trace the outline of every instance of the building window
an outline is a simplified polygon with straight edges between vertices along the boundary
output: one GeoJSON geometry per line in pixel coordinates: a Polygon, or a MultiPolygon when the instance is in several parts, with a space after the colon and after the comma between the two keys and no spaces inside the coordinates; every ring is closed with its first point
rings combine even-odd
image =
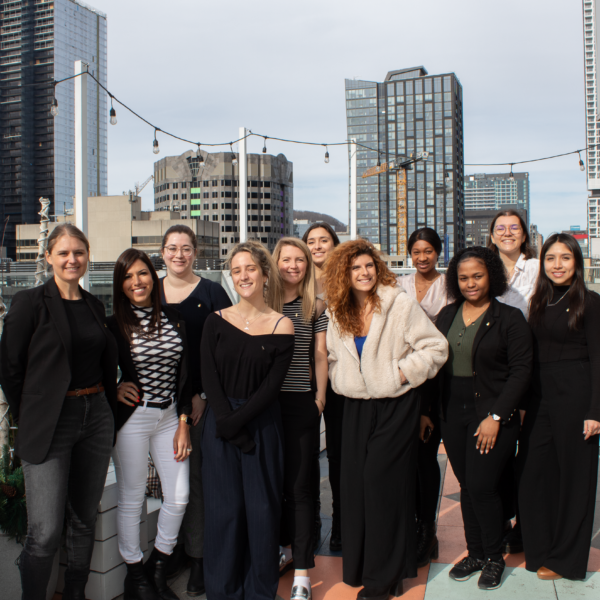
{"type": "Polygon", "coordinates": [[[178,189],[178,183],[173,183],[173,189],[178,189]]]}

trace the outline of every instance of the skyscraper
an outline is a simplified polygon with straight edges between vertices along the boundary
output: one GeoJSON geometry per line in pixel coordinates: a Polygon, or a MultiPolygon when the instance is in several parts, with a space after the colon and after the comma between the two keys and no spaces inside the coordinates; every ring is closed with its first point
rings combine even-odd
{"type": "MultiPolygon", "coordinates": [[[[74,84],[72,80],[54,86],[54,81],[73,75],[75,60],[85,60],[91,73],[105,86],[107,76],[106,49],[106,15],[76,0],[0,0],[0,220],[0,227],[9,216],[4,245],[14,259],[15,227],[20,223],[38,222],[39,196],[51,199],[51,214],[63,214],[66,209],[72,207],[75,190],[74,156],[74,84]],[[49,110],[54,96],[57,100],[59,113],[54,119],[49,110]]],[[[107,191],[107,95],[90,79],[88,85],[88,195],[105,195],[107,191]]]]}
{"type": "MultiPolygon", "coordinates": [[[[357,153],[358,182],[357,189],[357,225],[359,235],[380,246],[382,251],[392,256],[398,255],[398,238],[396,176],[390,172],[363,179],[360,177],[367,168],[378,165],[378,152],[381,163],[426,151],[430,153],[428,161],[417,163],[407,174],[407,224],[406,239],[417,228],[428,226],[437,230],[443,242],[445,256],[439,257],[442,263],[464,245],[462,86],[454,73],[430,76],[424,66],[388,72],[383,83],[354,80],[345,80],[348,138],[355,138],[358,144],[357,153]]],[[[400,263],[406,257],[397,256],[400,263]]]]}
{"type": "Polygon", "coordinates": [[[598,104],[598,46],[599,36],[597,16],[597,12],[600,7],[600,0],[583,0],[584,36],[585,56],[584,60],[585,70],[585,79],[587,146],[588,147],[586,168],[587,172],[588,202],[588,228],[591,246],[594,246],[593,238],[600,237],[600,231],[598,227],[598,202],[600,198],[600,161],[597,162],[600,139],[600,123],[598,119],[600,115],[598,104]]]}
{"type": "Polygon", "coordinates": [[[465,211],[476,210],[499,210],[507,205],[514,205],[514,209],[521,209],[527,211],[527,222],[530,218],[529,207],[530,191],[528,173],[514,173],[511,178],[510,173],[490,174],[480,173],[466,176],[464,186],[464,201],[465,211]]]}

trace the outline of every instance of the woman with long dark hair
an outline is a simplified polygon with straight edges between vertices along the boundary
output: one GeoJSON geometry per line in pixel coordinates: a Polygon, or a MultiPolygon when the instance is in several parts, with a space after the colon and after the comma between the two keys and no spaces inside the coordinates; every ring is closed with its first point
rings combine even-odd
{"type": "Polygon", "coordinates": [[[534,338],[534,378],[524,421],[519,454],[520,480],[519,499],[527,570],[537,572],[539,579],[584,579],[590,550],[596,498],[598,466],[598,437],[600,426],[600,297],[585,288],[583,259],[578,242],[569,234],[553,234],[544,243],[540,257],[542,268],[530,305],[530,323],[534,338]]]}
{"type": "Polygon", "coordinates": [[[318,443],[320,417],[325,407],[328,372],[326,333],[328,321],[323,302],[316,298],[314,272],[310,251],[300,239],[288,237],[279,240],[272,255],[281,275],[282,285],[281,294],[273,308],[288,317],[294,325],[294,355],[279,396],[284,434],[284,496],[282,520],[282,546],[291,545],[291,554],[289,548],[283,547],[282,570],[291,559],[294,563],[295,572],[291,600],[305,600],[311,597],[311,585],[308,570],[314,567],[313,539],[314,515],[314,504],[311,486],[314,446],[318,443]]]}
{"type": "Polygon", "coordinates": [[[191,567],[186,592],[190,596],[198,596],[205,592],[203,572],[204,538],[204,503],[202,485],[202,459],[201,446],[202,418],[206,405],[206,397],[202,383],[200,364],[200,344],[205,320],[212,312],[231,306],[231,301],[221,284],[195,274],[193,268],[197,253],[197,237],[189,226],[178,224],[168,228],[163,237],[161,252],[167,275],[160,280],[162,304],[177,310],[185,322],[188,345],[188,370],[192,383],[192,404],[190,433],[193,450],[189,458],[190,478],[189,499],[179,537],[180,544],[175,547],[168,566],[168,577],[175,575],[185,564],[187,556],[191,559],[191,567]]]}
{"type": "Polygon", "coordinates": [[[18,428],[14,452],[21,458],[27,495],[27,536],[19,564],[24,600],[45,600],[54,557],[59,546],[66,514],[67,565],[63,595],[64,600],[84,600],[94,542],[95,523],[114,441],[114,417],[117,401],[117,349],[115,340],[106,328],[104,307],[100,301],[78,285],[87,269],[89,258],[89,243],[85,235],[72,224],[59,224],[47,239],[46,259],[54,274],[44,285],[18,292],[6,317],[0,344],[0,382],[18,428]]]}
{"type": "Polygon", "coordinates": [[[365,586],[358,593],[358,600],[387,600],[390,593],[395,596],[401,595],[404,579],[416,576],[416,536],[415,513],[417,440],[420,412],[418,387],[435,375],[447,359],[447,342],[416,301],[409,297],[382,260],[373,245],[364,239],[340,244],[331,254],[325,266],[325,291],[330,319],[327,332],[327,344],[330,376],[333,390],[346,397],[343,420],[341,489],[342,497],[343,581],[350,586],[365,586]]]}
{"type": "Polygon", "coordinates": [[[115,262],[113,288],[114,315],[108,319],[109,328],[117,339],[122,376],[118,386],[117,441],[113,453],[118,493],[117,526],[119,550],[126,563],[125,600],[176,600],[177,596],[169,587],[166,580],[167,561],[175,545],[188,500],[189,484],[189,456],[192,451],[189,428],[189,415],[191,411],[191,381],[188,376],[185,325],[177,312],[168,306],[162,306],[159,280],[151,261],[143,251],[130,249],[123,252],[115,262]],[[159,514],[157,533],[152,553],[143,567],[140,543],[140,519],[144,501],[149,451],[160,476],[164,498],[159,514]]]}
{"type": "MultiPolygon", "coordinates": [[[[329,545],[331,551],[338,552],[342,551],[340,485],[342,433],[342,427],[344,404],[344,398],[336,393],[328,379],[325,397],[326,402],[323,417],[325,424],[326,449],[327,453],[329,478],[332,498],[332,526],[329,545]]],[[[323,291],[324,266],[330,254],[340,243],[338,236],[332,227],[327,222],[318,222],[311,225],[304,234],[302,239],[310,250],[315,270],[315,282],[317,297],[325,302],[323,291]]],[[[315,499],[315,521],[314,544],[318,546],[321,534],[320,501],[320,469],[319,465],[320,441],[320,435],[316,444],[313,468],[313,491],[315,499]]]]}
{"type": "Polygon", "coordinates": [[[459,250],[450,262],[446,275],[448,295],[455,300],[438,314],[436,325],[449,341],[450,357],[438,377],[441,391],[440,424],[446,452],[461,488],[460,498],[468,555],[451,569],[449,576],[456,581],[464,581],[481,571],[478,588],[488,590],[500,587],[505,566],[502,554],[503,524],[503,509],[499,491],[499,483],[506,464],[513,454],[520,425],[518,405],[529,389],[532,364],[532,345],[531,332],[521,311],[496,299],[506,291],[507,281],[504,265],[496,253],[487,248],[473,247],[459,250]]]}
{"type": "MultiPolygon", "coordinates": [[[[439,548],[436,533],[436,515],[441,479],[441,474],[437,457],[441,438],[437,406],[429,406],[423,402],[418,449],[417,486],[417,568],[424,566],[433,558],[437,558],[439,548]]],[[[436,267],[442,248],[442,243],[436,231],[428,227],[413,231],[408,241],[408,251],[416,272],[397,278],[410,297],[415,299],[434,323],[439,313],[448,303],[445,275],[437,271],[436,267]]],[[[422,385],[421,393],[428,395],[428,386],[435,386],[434,380],[428,380],[422,385]]]]}
{"type": "Polygon", "coordinates": [[[207,597],[213,600],[274,600],[277,593],[281,510],[283,491],[283,438],[279,394],[292,359],[294,347],[294,329],[291,320],[271,308],[281,296],[281,280],[278,268],[267,249],[258,242],[250,241],[235,245],[228,258],[232,280],[240,301],[235,306],[211,314],[206,320],[201,343],[202,378],[208,402],[202,438],[203,466],[202,470],[205,507],[205,553],[204,562],[207,597]]]}

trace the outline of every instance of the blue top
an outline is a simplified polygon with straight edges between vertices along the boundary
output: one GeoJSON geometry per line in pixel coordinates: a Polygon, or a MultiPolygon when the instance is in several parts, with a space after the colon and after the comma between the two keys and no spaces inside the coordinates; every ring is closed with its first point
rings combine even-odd
{"type": "Polygon", "coordinates": [[[364,344],[367,338],[367,336],[355,336],[355,338],[354,338],[357,351],[359,355],[359,357],[362,357],[362,352],[364,344]]]}

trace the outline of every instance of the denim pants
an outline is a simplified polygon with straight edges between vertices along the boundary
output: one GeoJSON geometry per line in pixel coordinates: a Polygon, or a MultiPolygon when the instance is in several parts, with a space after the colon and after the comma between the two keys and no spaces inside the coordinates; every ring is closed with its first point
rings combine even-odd
{"type": "Polygon", "coordinates": [[[19,559],[23,593],[22,600],[44,600],[55,554],[59,547],[66,511],[67,521],[67,564],[64,598],[69,598],[73,590],[83,590],[87,582],[94,541],[95,523],[108,469],[114,430],[114,418],[104,392],[86,396],[65,398],[49,451],[42,464],[32,464],[22,460],[26,491],[28,524],[26,543],[19,559]]]}

